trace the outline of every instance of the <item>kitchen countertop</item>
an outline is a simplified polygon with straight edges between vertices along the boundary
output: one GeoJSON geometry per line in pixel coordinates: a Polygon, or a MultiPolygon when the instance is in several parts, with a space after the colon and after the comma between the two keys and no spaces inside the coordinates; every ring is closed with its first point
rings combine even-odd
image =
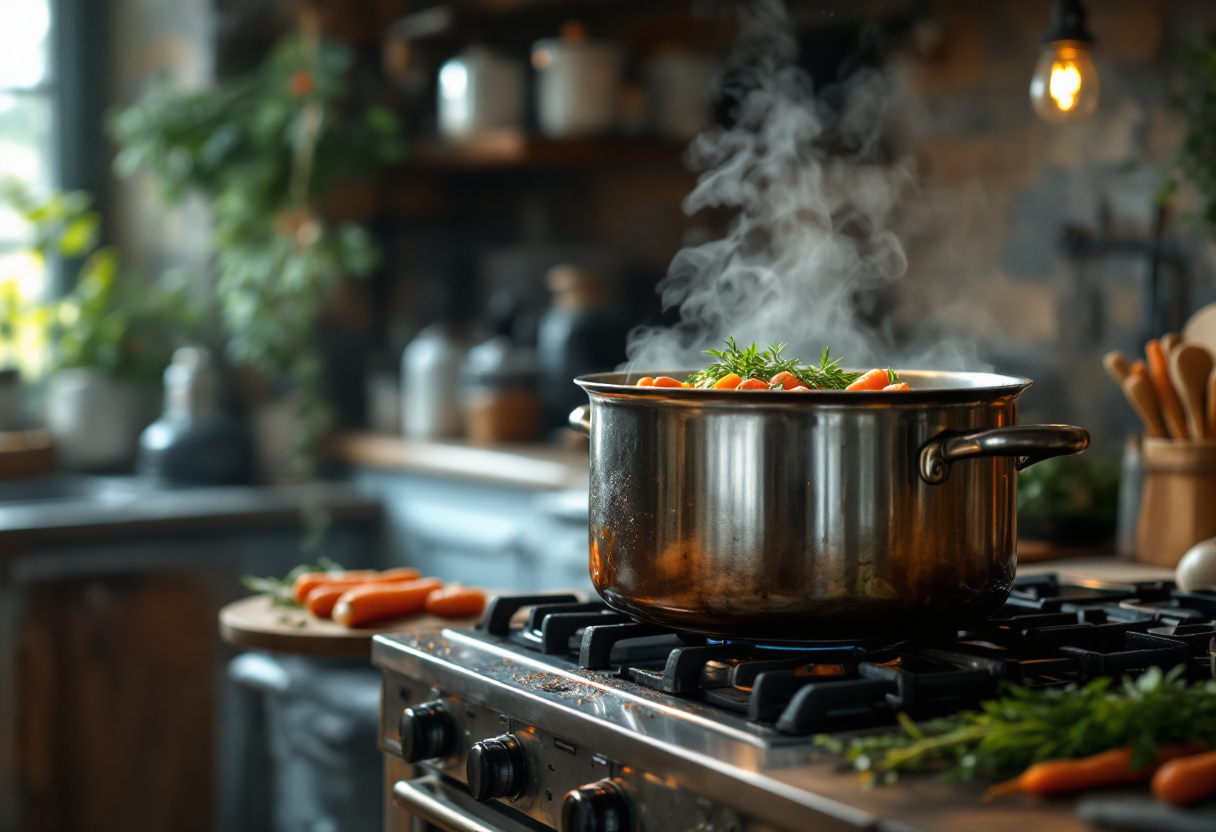
{"type": "Polygon", "coordinates": [[[338,436],[329,443],[326,454],[333,459],[351,464],[382,469],[438,475],[541,490],[587,489],[589,481],[589,459],[586,451],[539,444],[524,444],[485,446],[459,441],[415,441],[387,435],[355,433],[338,436]]]}
{"type": "Polygon", "coordinates": [[[214,530],[219,522],[226,530],[300,523],[300,509],[309,500],[319,501],[334,521],[377,520],[381,511],[379,501],[347,483],[327,482],[297,486],[227,486],[173,489],[158,487],[132,477],[82,478],[99,484],[91,493],[58,498],[0,502],[0,557],[24,551],[34,545],[168,533],[196,533],[214,530]]]}

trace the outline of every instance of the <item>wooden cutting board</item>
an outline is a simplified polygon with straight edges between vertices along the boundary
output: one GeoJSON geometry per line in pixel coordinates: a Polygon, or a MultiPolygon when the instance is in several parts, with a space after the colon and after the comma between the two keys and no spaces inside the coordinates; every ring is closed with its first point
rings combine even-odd
{"type": "Polygon", "coordinates": [[[349,628],[326,619],[319,619],[303,610],[273,606],[268,596],[257,595],[228,604],[219,613],[220,638],[233,646],[312,656],[341,657],[369,657],[372,637],[377,634],[403,631],[422,632],[453,626],[470,626],[480,618],[441,618],[423,613],[382,622],[368,628],[349,628]]]}

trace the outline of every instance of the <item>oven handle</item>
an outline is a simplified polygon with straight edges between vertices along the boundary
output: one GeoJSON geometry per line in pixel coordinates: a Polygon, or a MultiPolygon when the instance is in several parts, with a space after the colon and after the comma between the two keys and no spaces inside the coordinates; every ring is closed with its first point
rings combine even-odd
{"type": "Polygon", "coordinates": [[[393,786],[392,793],[394,803],[424,822],[447,832],[505,832],[501,828],[488,825],[472,817],[444,794],[445,789],[436,776],[430,775],[407,781],[399,781],[393,786]]]}

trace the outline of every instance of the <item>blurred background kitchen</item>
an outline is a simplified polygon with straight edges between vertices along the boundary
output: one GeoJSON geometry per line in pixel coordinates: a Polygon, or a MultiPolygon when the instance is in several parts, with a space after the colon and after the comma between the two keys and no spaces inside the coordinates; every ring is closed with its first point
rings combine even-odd
{"type": "MultiPolygon", "coordinates": [[[[689,142],[731,127],[750,88],[746,52],[735,51],[748,4],[695,0],[5,0],[0,40],[0,829],[374,829],[380,791],[376,749],[358,745],[375,724],[376,678],[353,666],[237,661],[216,635],[216,610],[242,594],[240,575],[278,575],[325,557],[347,566],[412,565],[442,578],[523,591],[587,586],[587,452],[564,422],[584,396],[569,379],[625,363],[629,332],[681,320],[656,289],[678,252],[721,238],[730,229],[730,205],[685,210],[705,160],[689,142]]],[[[1108,349],[1133,354],[1216,298],[1215,175],[1216,6],[1205,0],[1089,0],[1076,77],[1038,76],[1038,101],[1027,95],[1042,54],[1055,55],[1051,0],[787,2],[786,26],[829,122],[844,125],[858,78],[877,83],[866,164],[901,176],[906,189],[891,214],[907,267],[848,296],[847,313],[883,339],[865,359],[896,364],[911,357],[1032,377],[1021,420],[1081,424],[1095,434],[1093,453],[1036,467],[1022,479],[1023,558],[1079,551],[1131,551],[1138,489],[1135,416],[1101,366],[1108,349]]],[[[860,151],[838,130],[841,157],[860,151]]]]}

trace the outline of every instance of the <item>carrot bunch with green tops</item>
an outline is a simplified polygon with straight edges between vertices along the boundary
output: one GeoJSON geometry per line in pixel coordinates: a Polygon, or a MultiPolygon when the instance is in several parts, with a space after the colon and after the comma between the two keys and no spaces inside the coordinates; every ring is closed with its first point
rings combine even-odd
{"type": "Polygon", "coordinates": [[[817,366],[805,365],[799,360],[782,356],[786,343],[772,345],[761,351],[755,343],[745,348],[740,348],[732,337],[727,339],[725,350],[707,350],[717,361],[683,381],[668,376],[644,377],[637,382],[637,386],[646,387],[799,392],[819,389],[861,391],[902,391],[911,389],[908,384],[901,381],[892,369],[875,369],[863,374],[847,372],[841,369],[838,360],[831,360],[826,347],[817,366]]]}

